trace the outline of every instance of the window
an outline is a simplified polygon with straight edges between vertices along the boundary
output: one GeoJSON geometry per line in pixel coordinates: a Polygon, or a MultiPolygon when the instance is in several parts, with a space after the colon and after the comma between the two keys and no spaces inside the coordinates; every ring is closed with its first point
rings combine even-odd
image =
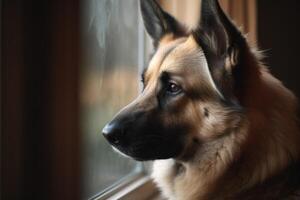
{"type": "Polygon", "coordinates": [[[144,33],[139,16],[139,11],[138,0],[87,0],[84,7],[83,34],[83,48],[84,56],[81,77],[81,121],[84,143],[84,150],[83,155],[84,163],[83,167],[84,187],[84,198],[89,198],[101,192],[105,191],[109,187],[129,177],[142,172],[142,167],[140,163],[135,162],[131,159],[125,158],[114,152],[102,135],[101,131],[105,124],[111,120],[118,110],[130,102],[138,95],[139,87],[139,76],[144,60],[144,33]]]}
{"type": "MultiPolygon", "coordinates": [[[[49,1],[21,0],[16,1],[4,0],[1,5],[1,126],[1,199],[38,199],[73,200],[86,199],[125,179],[123,185],[142,171],[142,167],[135,162],[125,159],[114,153],[108,145],[102,140],[101,131],[103,126],[119,108],[129,102],[138,92],[139,69],[143,64],[143,44],[144,38],[143,27],[138,16],[138,0],[53,0],[49,1]],[[81,62],[84,53],[85,59],[81,62]]],[[[248,24],[243,26],[251,33],[255,33],[255,1],[222,0],[227,9],[239,24],[248,24]],[[249,10],[241,9],[248,6],[249,10]]],[[[163,6],[181,19],[188,21],[193,17],[190,7],[196,8],[195,0],[184,1],[188,6],[182,5],[183,0],[160,0],[163,6]]],[[[147,183],[131,195],[119,190],[115,195],[125,195],[127,199],[144,199],[137,195],[148,193],[156,193],[147,176],[129,185],[133,188],[142,183],[147,183]]]]}

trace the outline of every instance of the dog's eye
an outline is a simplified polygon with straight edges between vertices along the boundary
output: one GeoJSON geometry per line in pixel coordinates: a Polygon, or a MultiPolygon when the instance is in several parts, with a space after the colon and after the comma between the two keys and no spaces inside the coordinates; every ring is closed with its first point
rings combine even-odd
{"type": "Polygon", "coordinates": [[[166,89],[167,93],[175,95],[173,94],[177,94],[181,92],[181,87],[176,84],[177,83],[172,82],[168,82],[167,88],[166,89]]]}

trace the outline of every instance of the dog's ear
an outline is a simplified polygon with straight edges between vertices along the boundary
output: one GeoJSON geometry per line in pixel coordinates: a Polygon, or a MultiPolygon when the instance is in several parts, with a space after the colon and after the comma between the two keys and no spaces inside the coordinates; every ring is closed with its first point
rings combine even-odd
{"type": "Polygon", "coordinates": [[[183,26],[173,17],[164,11],[156,1],[157,0],[140,0],[140,2],[141,12],[145,27],[148,33],[151,37],[153,40],[154,46],[157,47],[159,40],[165,35],[169,33],[171,33],[175,35],[173,36],[178,36],[183,35],[185,31],[184,30],[183,26]]]}
{"type": "Polygon", "coordinates": [[[245,46],[246,42],[245,38],[235,25],[231,21],[226,15],[221,8],[219,4],[218,0],[202,0],[200,20],[197,27],[193,32],[193,36],[199,45],[203,50],[207,60],[209,68],[215,83],[220,91],[225,97],[230,98],[233,96],[234,79],[233,75],[236,68],[240,63],[241,56],[241,52],[245,46]]]}

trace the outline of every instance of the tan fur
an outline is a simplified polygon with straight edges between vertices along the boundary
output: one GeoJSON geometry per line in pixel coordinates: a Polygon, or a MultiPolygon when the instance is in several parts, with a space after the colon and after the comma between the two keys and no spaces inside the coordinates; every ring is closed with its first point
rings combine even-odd
{"type": "Polygon", "coordinates": [[[155,85],[157,79],[161,73],[165,71],[174,74],[175,78],[185,78],[185,80],[179,80],[183,87],[194,87],[201,86],[203,90],[210,94],[221,95],[217,89],[211,77],[203,51],[201,50],[192,37],[187,38],[181,38],[170,41],[167,43],[164,42],[160,44],[160,47],[150,62],[149,67],[146,72],[145,76],[145,80],[147,85],[155,85]],[[200,63],[202,67],[197,67],[200,63]]]}
{"type": "MultiPolygon", "coordinates": [[[[297,103],[295,96],[276,79],[268,71],[263,65],[259,63],[257,57],[250,51],[246,53],[248,75],[244,93],[238,95],[239,100],[246,109],[243,114],[231,110],[227,110],[213,98],[220,94],[213,82],[207,68],[207,64],[203,53],[191,38],[172,41],[168,38],[161,43],[158,52],[163,55],[159,62],[151,63],[146,75],[148,80],[154,79],[163,71],[167,71],[173,74],[185,90],[197,87],[202,91],[206,91],[201,99],[196,101],[187,100],[180,105],[182,108],[181,119],[194,125],[184,153],[176,159],[160,160],[154,162],[152,177],[161,189],[164,196],[169,199],[184,200],[207,199],[237,199],[231,194],[242,194],[249,189],[282,172],[289,164],[299,159],[300,150],[299,146],[300,136],[296,117],[297,103]],[[199,146],[193,143],[196,137],[204,143],[199,146]],[[209,110],[209,117],[205,118],[202,113],[205,109],[209,110]],[[191,150],[196,157],[185,159],[191,150]],[[168,47],[171,42],[172,48],[168,47]]],[[[172,116],[165,120],[173,121],[172,116]]],[[[155,85],[155,80],[150,83],[155,85]]]]}

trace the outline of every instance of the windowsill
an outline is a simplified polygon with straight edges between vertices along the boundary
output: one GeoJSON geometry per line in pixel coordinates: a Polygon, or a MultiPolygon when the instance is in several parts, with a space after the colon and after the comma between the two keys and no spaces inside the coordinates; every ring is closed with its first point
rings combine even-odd
{"type": "Polygon", "coordinates": [[[142,174],[141,174],[131,178],[133,179],[129,182],[121,184],[107,191],[106,192],[92,198],[89,200],[118,200],[116,199],[129,200],[135,199],[144,200],[162,200],[162,199],[159,194],[159,192],[155,185],[149,176],[142,174]]]}
{"type": "Polygon", "coordinates": [[[147,176],[141,178],[124,188],[122,190],[111,197],[110,196],[109,200],[122,199],[126,199],[130,200],[135,199],[146,200],[155,199],[155,198],[158,194],[158,192],[153,183],[151,179],[147,176]]]}

